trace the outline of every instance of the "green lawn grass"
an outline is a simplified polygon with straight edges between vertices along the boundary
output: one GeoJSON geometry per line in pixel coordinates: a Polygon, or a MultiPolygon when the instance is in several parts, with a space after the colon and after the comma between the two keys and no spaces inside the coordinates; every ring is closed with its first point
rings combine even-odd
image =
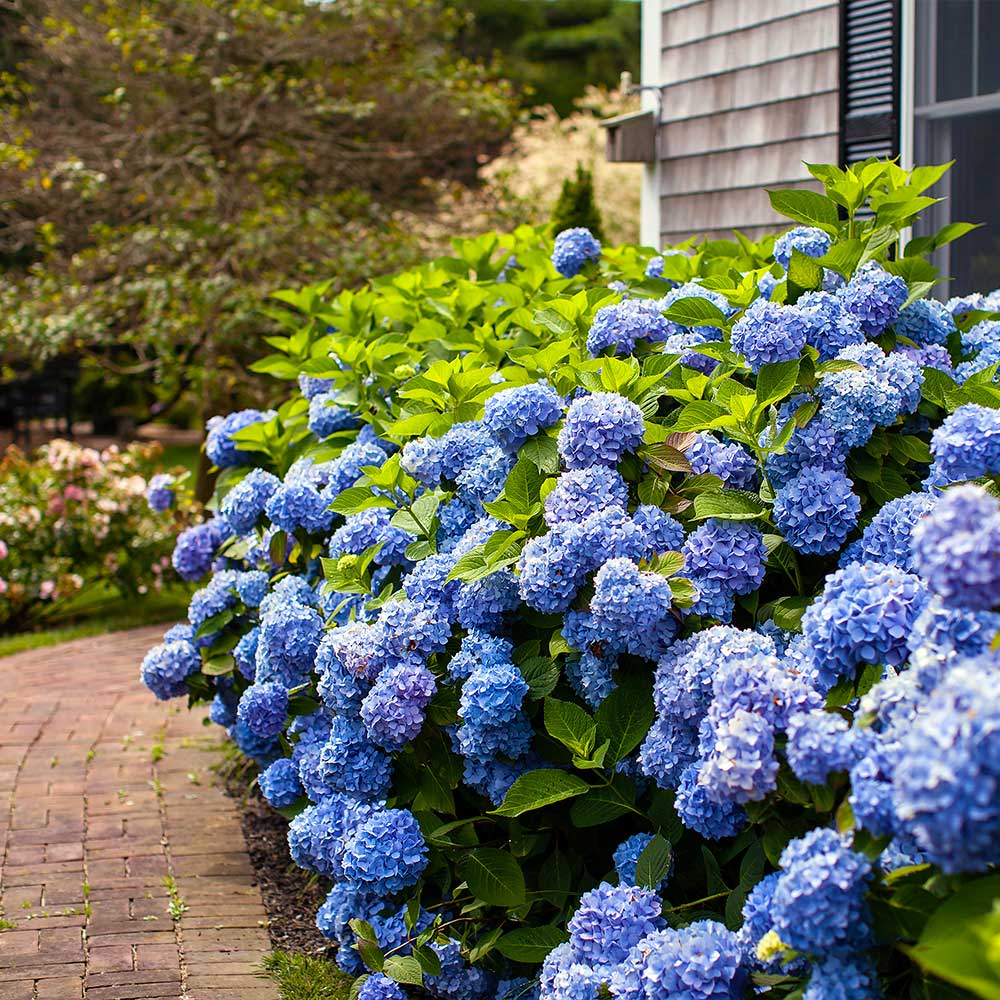
{"type": "Polygon", "coordinates": [[[345,973],[334,963],[328,960],[288,952],[276,951],[266,957],[262,963],[264,969],[277,984],[282,1000],[348,1000],[353,979],[345,973]]]}
{"type": "Polygon", "coordinates": [[[139,627],[145,625],[171,622],[185,619],[189,593],[188,587],[176,586],[138,598],[123,598],[111,587],[93,589],[84,593],[79,600],[64,608],[58,618],[47,622],[32,630],[8,636],[0,636],[0,657],[76,639],[139,627]]]}

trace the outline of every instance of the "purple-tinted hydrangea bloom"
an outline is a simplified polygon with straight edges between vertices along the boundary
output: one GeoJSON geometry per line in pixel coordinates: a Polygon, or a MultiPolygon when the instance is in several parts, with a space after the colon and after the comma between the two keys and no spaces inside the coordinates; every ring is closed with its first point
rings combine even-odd
{"type": "Polygon", "coordinates": [[[166,473],[159,473],[151,477],[147,486],[146,497],[149,508],[156,513],[162,513],[171,508],[175,502],[175,492],[174,487],[176,480],[173,475],[166,473]]]}
{"type": "Polygon", "coordinates": [[[201,670],[201,658],[197,650],[190,642],[178,640],[166,642],[151,649],[143,659],[140,672],[142,681],[146,686],[158,699],[163,700],[181,696],[187,693],[186,678],[201,670]]]}
{"type": "Polygon", "coordinates": [[[290,758],[281,757],[259,774],[258,783],[264,798],[273,808],[280,809],[292,805],[304,794],[296,766],[290,758]]]}
{"type": "Polygon", "coordinates": [[[948,416],[932,434],[931,445],[934,461],[926,482],[930,486],[942,487],[948,484],[1000,472],[1000,410],[972,403],[961,406],[948,416]]]}
{"type": "Polygon", "coordinates": [[[803,314],[797,307],[780,305],[759,297],[749,306],[744,314],[733,326],[731,337],[731,345],[734,351],[744,356],[751,370],[756,373],[766,365],[797,358],[806,342],[807,326],[803,314]]]}
{"type": "Polygon", "coordinates": [[[362,702],[361,715],[370,738],[377,745],[391,751],[399,750],[418,735],[422,727],[426,708],[436,690],[436,681],[425,665],[401,662],[383,671],[362,702]]]}
{"type": "Polygon", "coordinates": [[[587,262],[599,259],[602,251],[601,244],[586,227],[577,227],[562,231],[555,237],[552,262],[556,270],[565,277],[573,277],[579,273],[587,262]]]}
{"type": "Polygon", "coordinates": [[[559,452],[567,468],[578,469],[594,465],[616,466],[626,454],[635,450],[642,444],[645,428],[642,411],[636,404],[617,394],[604,392],[582,396],[571,404],[558,439],[559,452]]]}
{"type": "Polygon", "coordinates": [[[796,304],[806,323],[806,340],[809,345],[816,348],[822,361],[833,359],[846,347],[864,343],[865,337],[855,316],[846,310],[840,297],[823,291],[806,293],[800,297],[796,304]]]}
{"type": "Polygon", "coordinates": [[[213,464],[221,468],[232,467],[252,462],[250,452],[240,450],[233,440],[233,434],[256,423],[270,420],[274,415],[272,411],[262,412],[255,409],[248,409],[229,414],[225,417],[219,416],[211,417],[206,426],[207,433],[205,447],[208,457],[213,464]]]}
{"type": "Polygon", "coordinates": [[[913,530],[913,560],[915,568],[945,605],[975,611],[988,611],[1000,605],[1000,503],[983,488],[972,483],[951,487],[913,530]]]}
{"type": "Polygon", "coordinates": [[[551,527],[564,523],[571,524],[580,523],[592,514],[612,508],[625,510],[628,500],[628,486],[616,469],[602,464],[563,472],[556,481],[556,485],[546,497],[544,503],[546,523],[551,527]]]}
{"type": "Polygon", "coordinates": [[[561,418],[564,408],[563,398],[543,380],[537,383],[501,390],[486,401],[482,423],[494,436],[503,449],[512,453],[516,452],[527,439],[555,423],[561,418]]]}
{"type": "Polygon", "coordinates": [[[707,473],[718,476],[726,486],[739,489],[749,489],[755,486],[759,476],[756,462],[748,450],[737,442],[721,442],[714,436],[706,432],[697,434],[695,441],[687,448],[685,453],[695,474],[707,473]]]}
{"type": "Polygon", "coordinates": [[[839,549],[855,526],[860,512],[860,500],[853,491],[851,481],[841,471],[806,468],[777,491],[774,504],[774,518],[775,524],[792,548],[800,552],[814,554],[829,554],[839,549]]]}
{"type": "Polygon", "coordinates": [[[881,265],[874,261],[869,261],[859,268],[839,293],[846,309],[857,318],[863,332],[869,337],[876,337],[895,322],[908,295],[907,283],[899,276],[889,274],[881,265]]]}
{"type": "Polygon", "coordinates": [[[260,682],[252,685],[246,689],[240,699],[237,714],[237,721],[247,727],[257,736],[263,739],[274,738],[283,730],[288,712],[289,699],[288,690],[278,683],[272,682],[260,682]]]}
{"type": "Polygon", "coordinates": [[[662,316],[658,301],[635,298],[600,308],[596,314],[587,338],[587,348],[593,358],[610,348],[613,355],[630,354],[638,342],[663,342],[676,331],[674,325],[662,316]]]}
{"type": "Polygon", "coordinates": [[[232,533],[229,525],[222,517],[213,519],[187,529],[178,536],[172,555],[172,565],[182,579],[189,581],[198,580],[210,571],[218,546],[232,533]]]}
{"type": "Polygon", "coordinates": [[[774,259],[787,270],[790,266],[793,250],[797,250],[804,255],[815,258],[822,257],[828,252],[831,245],[831,237],[822,230],[814,227],[797,226],[783,234],[775,241],[773,252],[774,259]]]}
{"type": "Polygon", "coordinates": [[[412,813],[404,809],[377,809],[348,835],[343,854],[343,871],[346,879],[370,889],[379,895],[385,896],[393,894],[415,884],[427,863],[427,848],[418,824],[412,813]]]}
{"type": "Polygon", "coordinates": [[[813,956],[850,955],[868,943],[869,921],[864,894],[872,873],[871,864],[865,856],[851,849],[849,839],[831,829],[817,828],[787,845],[780,858],[781,874],[775,885],[772,907],[773,926],[782,942],[793,949],[813,956]]]}
{"type": "Polygon", "coordinates": [[[583,895],[577,908],[567,926],[570,936],[569,944],[577,961],[594,966],[614,966],[625,960],[633,946],[645,936],[662,928],[665,924],[661,915],[662,902],[654,891],[631,885],[612,886],[605,882],[583,895]]]}

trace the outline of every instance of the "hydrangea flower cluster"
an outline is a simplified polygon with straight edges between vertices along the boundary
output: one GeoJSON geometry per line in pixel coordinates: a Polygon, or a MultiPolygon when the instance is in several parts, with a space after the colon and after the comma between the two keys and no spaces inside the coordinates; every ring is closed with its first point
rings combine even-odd
{"type": "Polygon", "coordinates": [[[579,227],[562,231],[556,237],[552,254],[552,264],[563,277],[571,278],[579,274],[587,262],[599,260],[602,251],[601,244],[587,228],[579,227]]]}
{"type": "MultiPolygon", "coordinates": [[[[179,536],[173,560],[183,578],[202,581],[187,616],[143,662],[142,677],[157,697],[194,696],[258,766],[261,795],[288,816],[290,855],[329,887],[316,921],[346,971],[362,975],[375,946],[359,943],[352,919],[369,924],[383,953],[404,956],[423,969],[421,995],[478,1000],[740,998],[773,983],[812,999],[878,997],[886,971],[868,899],[897,891],[885,872],[928,864],[920,893],[947,893],[936,872],[974,877],[1000,862],[1000,660],[992,643],[1000,630],[1000,502],[977,479],[1000,473],[1000,428],[991,385],[973,376],[993,359],[1000,327],[962,319],[984,300],[908,304],[906,282],[874,260],[788,303],[780,274],[797,252],[822,258],[834,244],[830,233],[800,226],[777,241],[764,279],[760,256],[716,258],[710,244],[682,264],[695,277],[658,300],[642,297],[664,263],[627,249],[606,254],[586,229],[560,233],[551,256],[516,241],[504,243],[503,302],[492,278],[456,277],[464,266],[410,273],[404,294],[385,304],[381,285],[361,312],[336,300],[342,346],[309,360],[296,402],[281,413],[291,446],[275,456],[239,450],[232,436],[269,415],[251,411],[212,421],[210,457],[223,469],[215,517],[179,536]],[[549,296],[579,318],[565,337],[527,321],[549,296]],[[711,302],[714,326],[684,327],[664,313],[691,297],[711,302]],[[423,353],[423,321],[440,330],[461,311],[463,319],[423,353]],[[382,346],[352,372],[343,362],[357,342],[382,346]],[[750,280],[720,292],[738,266],[750,280]]],[[[373,962],[356,995],[371,1000],[406,998],[396,964],[373,962]]]]}

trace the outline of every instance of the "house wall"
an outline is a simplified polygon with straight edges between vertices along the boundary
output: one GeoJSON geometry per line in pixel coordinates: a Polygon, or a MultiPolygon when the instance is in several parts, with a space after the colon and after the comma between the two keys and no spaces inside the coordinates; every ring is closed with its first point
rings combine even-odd
{"type": "Polygon", "coordinates": [[[771,211],[764,187],[817,187],[801,162],[837,162],[839,137],[839,0],[643,0],[645,25],[658,18],[659,67],[644,65],[644,84],[663,83],[657,183],[643,193],[658,204],[660,243],[675,243],[697,233],[719,238],[736,228],[753,238],[788,224],[771,211]]]}

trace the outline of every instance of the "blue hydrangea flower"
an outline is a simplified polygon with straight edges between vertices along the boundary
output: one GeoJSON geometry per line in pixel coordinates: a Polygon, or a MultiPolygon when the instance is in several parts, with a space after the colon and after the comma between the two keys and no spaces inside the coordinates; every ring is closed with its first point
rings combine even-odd
{"type": "Polygon", "coordinates": [[[427,848],[418,824],[412,813],[404,809],[378,809],[348,835],[342,861],[345,878],[366,887],[381,896],[389,896],[416,883],[427,863],[427,848]]]}
{"type": "Polygon", "coordinates": [[[824,256],[829,250],[832,242],[830,236],[822,230],[814,227],[797,226],[783,234],[775,241],[773,252],[774,260],[787,270],[791,264],[792,251],[797,250],[808,257],[818,258],[824,256]]]}
{"type": "Polygon", "coordinates": [[[300,373],[297,380],[300,391],[303,397],[310,401],[315,396],[330,391],[334,385],[334,380],[330,378],[322,378],[309,375],[305,373],[300,373]]]}
{"type": "Polygon", "coordinates": [[[606,561],[594,578],[595,591],[590,606],[596,629],[613,644],[627,648],[636,655],[642,655],[644,650],[641,644],[648,630],[653,629],[668,617],[673,624],[669,638],[673,638],[677,629],[675,620],[671,617],[672,593],[668,581],[659,574],[641,571],[635,563],[626,558],[616,558],[606,561]]]}
{"type": "Polygon", "coordinates": [[[585,579],[587,567],[581,565],[574,559],[572,549],[566,546],[562,531],[554,529],[551,533],[530,539],[520,554],[518,565],[518,584],[520,597],[528,606],[544,613],[562,612],[568,608],[585,579]]]}
{"type": "Polygon", "coordinates": [[[734,324],[731,334],[731,346],[734,351],[744,356],[751,370],[756,374],[765,365],[798,358],[806,342],[807,326],[803,313],[796,307],[780,305],[759,297],[747,309],[742,317],[734,324]]]}
{"type": "Polygon", "coordinates": [[[948,484],[1000,472],[1000,410],[976,404],[965,404],[948,416],[932,434],[931,445],[934,461],[925,485],[942,487],[948,484]]]}
{"type": "Polygon", "coordinates": [[[304,794],[296,766],[290,758],[282,757],[275,761],[258,776],[258,782],[262,795],[273,808],[280,809],[292,805],[304,794]]]}
{"type": "Polygon", "coordinates": [[[240,699],[237,714],[237,721],[247,727],[257,736],[263,739],[273,738],[283,731],[288,711],[289,697],[287,689],[274,682],[255,683],[246,689],[240,699]]]}
{"type": "Polygon", "coordinates": [[[959,662],[945,677],[909,724],[904,726],[893,762],[892,804],[903,830],[930,861],[948,873],[985,871],[997,862],[997,845],[1000,841],[1000,666],[995,654],[959,662]]]}
{"type": "Polygon", "coordinates": [[[319,439],[324,439],[340,431],[350,429],[357,425],[357,421],[350,409],[340,406],[337,402],[339,395],[335,392],[325,392],[311,396],[308,413],[308,427],[319,439]]]}
{"type": "Polygon", "coordinates": [[[853,675],[856,666],[865,663],[899,666],[907,657],[906,641],[928,598],[927,589],[919,578],[895,566],[875,562],[863,564],[852,563],[828,577],[822,594],[806,611],[802,620],[803,634],[815,653],[821,668],[820,683],[827,689],[843,676],[853,675]]]}
{"type": "Polygon", "coordinates": [[[618,665],[618,650],[610,649],[597,653],[588,648],[581,652],[578,656],[572,655],[567,657],[565,668],[566,679],[578,696],[595,710],[616,687],[614,673],[618,665]]]}
{"type": "Polygon", "coordinates": [[[498,498],[515,463],[515,458],[498,447],[493,447],[466,466],[456,477],[456,483],[458,487],[457,496],[466,502],[473,505],[493,502],[498,498]]]}
{"type": "Polygon", "coordinates": [[[270,577],[266,572],[261,570],[254,570],[240,573],[236,580],[236,590],[241,601],[249,608],[258,607],[264,599],[268,590],[270,577]]]}
{"type": "Polygon", "coordinates": [[[436,681],[425,665],[401,662],[382,672],[362,702],[361,715],[370,738],[377,745],[391,751],[399,750],[418,735],[422,727],[426,708],[436,690],[436,681]]]}
{"type": "Polygon", "coordinates": [[[419,561],[415,566],[402,580],[402,585],[406,595],[409,599],[420,604],[438,603],[445,617],[452,617],[454,600],[462,585],[460,580],[445,581],[458,560],[446,553],[438,552],[419,561]]]}
{"type": "Polygon", "coordinates": [[[196,630],[209,619],[234,606],[237,598],[234,592],[235,574],[230,571],[224,571],[215,575],[205,587],[198,590],[193,594],[188,609],[188,620],[192,627],[196,630]]]}
{"type": "Polygon", "coordinates": [[[878,1000],[882,995],[876,970],[861,956],[852,956],[849,960],[831,956],[815,966],[802,1000],[878,1000]]]}
{"type": "MultiPolygon", "coordinates": [[[[651,834],[637,833],[623,841],[615,850],[613,856],[613,863],[621,885],[636,885],[636,868],[639,857],[654,839],[651,834]]],[[[661,891],[669,879],[669,873],[652,889],[657,892],[661,891]]]]}
{"type": "Polygon", "coordinates": [[[600,966],[594,967],[579,960],[574,950],[568,942],[554,949],[545,957],[540,974],[540,1000],[597,1000],[601,987],[612,971],[613,967],[600,966]]]}
{"type": "Polygon", "coordinates": [[[455,609],[460,626],[465,629],[483,629],[487,631],[500,631],[506,615],[518,607],[520,601],[517,577],[509,569],[502,569],[478,581],[463,584],[455,599],[455,609]]]}
{"type": "Polygon", "coordinates": [[[641,504],[637,508],[633,517],[633,524],[638,527],[644,537],[645,547],[643,555],[647,558],[670,551],[678,551],[682,548],[685,538],[683,527],[674,517],[658,507],[648,504],[641,504]]]}
{"type": "Polygon", "coordinates": [[[391,759],[377,747],[372,745],[365,725],[353,719],[338,715],[332,721],[329,737],[319,752],[318,775],[332,788],[369,801],[383,799],[388,795],[392,777],[391,759]]]}
{"type": "Polygon", "coordinates": [[[407,994],[399,984],[380,973],[375,973],[368,976],[362,984],[357,995],[357,1000],[406,1000],[407,994]]]}
{"type": "Polygon", "coordinates": [[[260,767],[265,767],[281,755],[281,748],[277,739],[273,737],[260,737],[251,730],[243,723],[237,721],[228,731],[229,736],[244,755],[255,760],[260,767]]]}
{"type": "Polygon", "coordinates": [[[297,603],[286,601],[279,603],[264,613],[260,624],[255,657],[257,681],[275,680],[289,689],[303,682],[311,670],[323,627],[322,619],[316,611],[297,603]]]}
{"type": "Polygon", "coordinates": [[[895,322],[908,295],[907,283],[898,276],[889,274],[881,265],[874,261],[870,261],[860,266],[848,282],[838,293],[847,311],[855,316],[866,336],[876,337],[895,322]]]}
{"type": "Polygon", "coordinates": [[[373,561],[378,564],[393,565],[406,564],[405,550],[415,539],[413,535],[390,523],[394,511],[384,507],[371,507],[348,516],[343,524],[332,536],[329,543],[329,552],[334,557],[345,554],[361,555],[369,548],[377,545],[381,546],[373,561]]]}
{"type": "Polygon", "coordinates": [[[259,422],[270,420],[274,415],[273,411],[262,412],[253,408],[232,413],[224,417],[220,416],[211,417],[206,426],[207,432],[205,444],[205,450],[211,462],[220,468],[232,467],[244,464],[249,464],[252,460],[250,453],[239,449],[232,437],[236,432],[259,422]]]}
{"type": "Polygon", "coordinates": [[[852,850],[848,839],[831,829],[817,828],[787,845],[780,858],[781,874],[775,886],[772,907],[774,929],[783,944],[811,956],[850,955],[867,944],[869,932],[868,914],[864,894],[872,873],[871,864],[865,856],[852,850]]]}
{"type": "Polygon", "coordinates": [[[216,518],[184,530],[178,537],[172,555],[172,565],[183,580],[194,581],[206,575],[210,571],[218,547],[231,532],[228,524],[223,518],[216,518]]]}
{"type": "Polygon", "coordinates": [[[915,623],[913,631],[908,643],[911,653],[925,648],[938,656],[945,656],[954,653],[964,656],[977,656],[987,651],[993,639],[1000,631],[1000,613],[985,611],[973,612],[943,606],[939,598],[933,597],[915,623]]]}
{"type": "Polygon", "coordinates": [[[820,709],[793,715],[788,725],[786,752],[789,764],[796,776],[804,782],[820,785],[825,783],[831,773],[849,769],[855,761],[854,743],[848,722],[843,716],[820,709]]]}
{"type": "Polygon", "coordinates": [[[158,699],[164,700],[187,694],[186,678],[200,671],[202,663],[201,658],[196,648],[189,642],[180,640],[166,642],[150,649],[142,661],[140,673],[142,682],[158,699]]]}
{"type": "Polygon", "coordinates": [[[578,469],[594,465],[616,466],[624,455],[635,450],[642,444],[645,428],[642,411],[637,405],[615,393],[594,393],[576,399],[570,406],[558,439],[559,452],[567,469],[578,469]]]}
{"type": "Polygon", "coordinates": [[[564,277],[573,277],[579,273],[587,262],[599,260],[602,250],[600,243],[587,228],[577,227],[562,231],[556,236],[551,260],[556,270],[564,277]]]}
{"type": "Polygon", "coordinates": [[[910,572],[915,572],[911,550],[914,528],[934,506],[936,498],[933,494],[923,492],[910,494],[891,500],[880,509],[864,531],[861,538],[846,549],[841,558],[841,566],[850,562],[878,562],[896,565],[910,572]]]}
{"type": "Polygon", "coordinates": [[[462,957],[460,947],[457,942],[449,941],[445,943],[435,943],[430,946],[438,957],[441,967],[440,974],[433,976],[425,976],[425,988],[430,995],[441,1000],[491,1000],[496,982],[495,977],[484,969],[471,965],[462,957]]]}
{"type": "MultiPolygon", "coordinates": [[[[344,878],[343,860],[346,844],[357,828],[377,812],[385,812],[380,808],[356,801],[348,796],[334,794],[322,802],[309,806],[291,821],[288,831],[289,853],[298,866],[333,879],[344,878]]],[[[391,844],[384,845],[391,850],[391,844]]]]}
{"type": "Polygon", "coordinates": [[[552,528],[560,524],[573,524],[581,522],[594,513],[613,507],[624,512],[628,501],[628,486],[616,469],[603,465],[595,465],[561,473],[555,485],[544,501],[546,523],[552,528]]]}
{"type": "Polygon", "coordinates": [[[297,575],[286,575],[279,580],[261,603],[259,609],[261,617],[267,616],[275,609],[282,605],[290,603],[302,605],[308,607],[316,607],[317,603],[316,592],[306,579],[297,575]]]}
{"type": "Polygon", "coordinates": [[[755,460],[748,450],[736,442],[721,442],[714,436],[705,432],[698,434],[685,453],[695,474],[710,474],[718,476],[726,486],[739,489],[750,489],[756,485],[759,475],[755,460]]]}
{"type": "Polygon", "coordinates": [[[285,483],[276,490],[266,502],[265,511],[267,516],[276,527],[291,534],[301,529],[309,533],[322,533],[329,530],[336,515],[329,509],[332,499],[319,490],[314,486],[304,483],[290,485],[285,483]]]}
{"type": "Polygon", "coordinates": [[[629,517],[621,508],[613,506],[590,515],[583,522],[572,525],[565,525],[553,530],[560,537],[572,560],[581,573],[586,573],[596,569],[606,560],[612,558],[625,558],[637,561],[650,555],[656,532],[649,533],[651,519],[644,515],[641,520],[629,517]]]}
{"type": "Polygon", "coordinates": [[[470,676],[471,672],[478,667],[487,668],[495,665],[512,663],[513,645],[507,640],[479,630],[471,630],[462,640],[459,650],[451,659],[448,665],[449,675],[455,680],[463,680],[470,676]]]}
{"type": "Polygon", "coordinates": [[[692,349],[702,344],[716,342],[722,335],[717,329],[703,328],[685,329],[671,335],[663,344],[663,353],[679,355],[680,364],[705,374],[711,374],[719,362],[716,358],[692,349]]]}
{"type": "Polygon", "coordinates": [[[241,637],[233,651],[233,657],[237,667],[241,674],[250,681],[255,680],[256,666],[256,654],[259,635],[259,628],[255,625],[251,630],[241,637]]]}
{"type": "Polygon", "coordinates": [[[688,536],[682,551],[686,559],[685,573],[698,587],[699,597],[691,609],[693,613],[728,621],[731,616],[734,595],[749,593],[760,586],[765,572],[766,550],[761,532],[755,527],[744,522],[709,519],[688,536]]]}
{"type": "Polygon", "coordinates": [[[618,970],[611,983],[611,994],[618,1000],[644,1000],[648,997],[695,998],[702,1000],[740,1000],[744,995],[747,980],[744,957],[738,936],[719,922],[701,919],[679,930],[670,928],[651,935],[635,945],[627,961],[618,970]]]}
{"type": "MultiPolygon", "coordinates": [[[[843,467],[849,447],[848,443],[840,439],[837,428],[819,410],[803,427],[795,426],[783,452],[769,454],[765,461],[765,468],[774,487],[782,486],[806,467],[837,469],[843,467]]],[[[783,403],[778,412],[777,428],[783,428],[803,405],[815,401],[804,395],[798,395],[783,403]]],[[[772,432],[769,427],[761,434],[760,441],[761,446],[771,446],[772,432]]]]}
{"type": "Polygon", "coordinates": [[[828,554],[839,550],[856,524],[860,511],[860,500],[854,492],[851,480],[842,471],[806,468],[777,491],[774,504],[774,522],[792,548],[800,552],[814,554],[828,554]]]}
{"type": "Polygon", "coordinates": [[[700,749],[703,756],[699,768],[699,783],[712,801],[721,804],[759,801],[775,789],[779,765],[775,755],[774,728],[771,722],[759,714],[737,708],[722,719],[709,719],[703,730],[700,749]]]}
{"type": "Polygon", "coordinates": [[[675,332],[675,326],[661,315],[658,301],[637,298],[602,307],[597,311],[587,337],[587,348],[593,358],[610,348],[615,355],[630,354],[638,341],[653,342],[663,342],[675,332]]]}
{"type": "Polygon", "coordinates": [[[865,343],[865,336],[855,316],[846,310],[840,297],[823,291],[806,293],[800,297],[796,304],[806,323],[806,342],[817,350],[821,361],[833,359],[846,347],[865,343]]]}
{"type": "Polygon", "coordinates": [[[927,582],[930,589],[939,595],[944,605],[976,611],[989,611],[1000,605],[1000,502],[978,485],[964,484],[949,488],[930,512],[913,529],[913,559],[916,570],[927,582]]]}
{"type": "Polygon", "coordinates": [[[403,469],[425,486],[436,487],[440,485],[442,470],[441,464],[442,460],[440,439],[430,438],[421,438],[406,443],[401,452],[400,464],[403,469]]]}
{"type": "Polygon", "coordinates": [[[860,368],[823,374],[818,391],[823,404],[821,414],[832,426],[845,451],[865,444],[876,426],[890,426],[900,415],[914,411],[919,401],[923,375],[918,364],[898,353],[886,357],[876,344],[845,348],[838,356],[839,360],[855,362],[860,368]]]}
{"type": "Polygon", "coordinates": [[[675,809],[683,824],[706,839],[713,840],[734,836],[745,826],[747,817],[743,806],[734,802],[718,803],[710,798],[706,786],[700,783],[698,765],[688,765],[681,774],[675,802],[675,809]]]}
{"type": "Polygon", "coordinates": [[[439,439],[440,467],[440,475],[446,480],[456,480],[461,472],[496,445],[496,440],[484,424],[478,421],[470,421],[454,424],[443,437],[439,439]]]}
{"type": "Polygon", "coordinates": [[[516,453],[528,438],[553,425],[562,417],[564,406],[562,397],[543,380],[537,383],[502,390],[486,400],[483,420],[483,424],[494,436],[502,448],[510,453],[516,453]]]}
{"type": "Polygon", "coordinates": [[[900,312],[894,324],[895,333],[912,341],[919,347],[931,345],[946,345],[949,336],[957,332],[955,321],[951,314],[943,304],[933,299],[917,299],[900,312]]]}
{"type": "Polygon", "coordinates": [[[493,662],[473,669],[462,686],[459,714],[467,725],[479,727],[511,723],[519,716],[523,700],[528,691],[528,685],[518,668],[509,662],[493,662]]]}
{"type": "Polygon", "coordinates": [[[615,886],[603,881],[598,887],[583,894],[575,912],[567,926],[570,936],[569,945],[576,961],[599,967],[613,966],[625,961],[632,947],[647,935],[663,928],[662,903],[655,891],[626,884],[615,886]]]}
{"type": "Polygon", "coordinates": [[[172,475],[167,473],[159,473],[151,477],[147,485],[146,496],[148,506],[154,513],[162,513],[174,506],[176,496],[174,488],[177,479],[172,475]]]}
{"type": "Polygon", "coordinates": [[[209,706],[209,718],[211,722],[224,728],[228,728],[236,722],[236,712],[237,700],[231,686],[230,678],[222,677],[216,679],[217,683],[221,681],[230,681],[228,688],[218,690],[209,706]]]}

